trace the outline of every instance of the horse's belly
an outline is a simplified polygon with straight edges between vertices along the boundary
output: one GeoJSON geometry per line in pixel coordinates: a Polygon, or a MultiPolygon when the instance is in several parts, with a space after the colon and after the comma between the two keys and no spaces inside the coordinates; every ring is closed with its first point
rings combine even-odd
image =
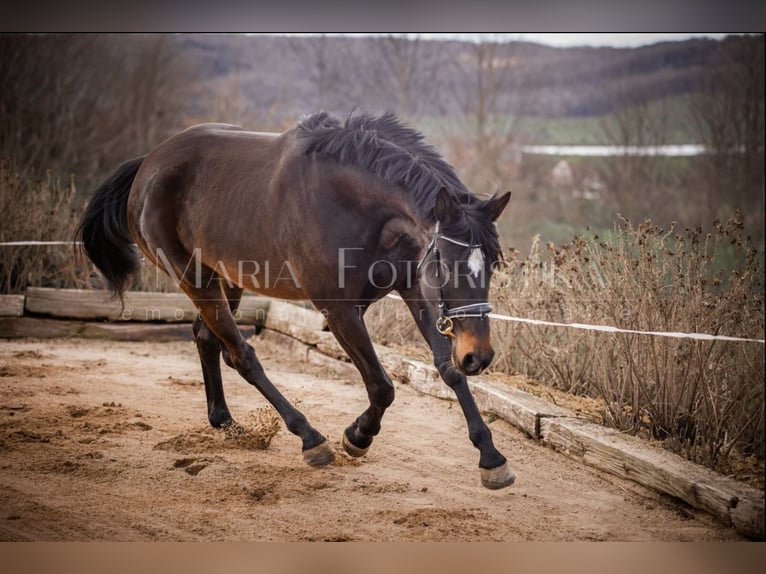
{"type": "Polygon", "coordinates": [[[237,285],[247,290],[269,296],[286,299],[308,299],[303,287],[302,281],[295,268],[288,260],[280,261],[265,260],[261,261],[253,259],[251,260],[239,260],[235,262],[219,263],[215,269],[218,279],[233,285],[237,285]]]}

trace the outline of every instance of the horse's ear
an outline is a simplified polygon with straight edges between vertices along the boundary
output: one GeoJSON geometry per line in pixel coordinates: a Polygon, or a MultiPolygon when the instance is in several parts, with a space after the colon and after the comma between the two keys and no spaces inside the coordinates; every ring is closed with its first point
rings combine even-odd
{"type": "Polygon", "coordinates": [[[485,209],[491,221],[496,221],[500,216],[506,207],[511,197],[511,192],[509,191],[500,196],[495,195],[485,202],[485,209]]]}
{"type": "Polygon", "coordinates": [[[436,196],[433,213],[437,221],[445,224],[459,218],[461,214],[461,209],[457,199],[446,187],[441,187],[436,196]]]}

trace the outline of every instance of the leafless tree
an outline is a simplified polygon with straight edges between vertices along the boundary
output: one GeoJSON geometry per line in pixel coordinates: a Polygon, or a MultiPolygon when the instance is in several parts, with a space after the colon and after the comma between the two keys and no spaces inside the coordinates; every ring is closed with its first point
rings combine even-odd
{"type": "Polygon", "coordinates": [[[347,39],[323,34],[315,36],[288,38],[288,45],[294,56],[304,63],[303,68],[307,70],[313,89],[312,102],[308,111],[321,109],[330,110],[335,110],[346,107],[349,93],[354,91],[353,83],[350,79],[350,64],[353,59],[352,50],[347,39]]]}
{"type": "Polygon", "coordinates": [[[107,82],[113,77],[113,72],[98,56],[104,54],[104,48],[98,37],[13,35],[0,37],[0,78],[3,88],[0,98],[0,155],[10,160],[23,177],[30,170],[58,170],[83,163],[83,150],[96,148],[98,111],[109,98],[110,90],[92,90],[93,84],[98,78],[107,82]]]}
{"type": "Polygon", "coordinates": [[[159,34],[142,36],[133,49],[122,55],[125,65],[125,87],[120,104],[123,120],[128,124],[131,140],[140,154],[150,149],[177,129],[180,118],[178,114],[187,102],[186,96],[191,71],[180,55],[171,36],[159,34]]]}
{"type": "Polygon", "coordinates": [[[437,85],[440,70],[446,65],[445,55],[434,42],[422,39],[420,35],[400,35],[374,37],[368,40],[369,48],[366,55],[358,54],[355,60],[356,75],[364,89],[365,101],[370,101],[377,107],[393,111],[405,121],[412,121],[422,116],[425,110],[438,108],[440,95],[437,85]]]}
{"type": "Polygon", "coordinates": [[[500,183],[509,179],[513,172],[512,151],[523,120],[521,112],[527,95],[523,85],[511,81],[514,67],[516,63],[514,42],[487,39],[467,44],[455,63],[458,69],[459,83],[451,88],[461,110],[461,131],[470,135],[469,140],[461,143],[470,145],[469,157],[464,163],[471,167],[467,176],[476,191],[493,192],[500,183]]]}
{"type": "Polygon", "coordinates": [[[181,125],[187,101],[184,96],[190,70],[184,66],[170,36],[62,35],[0,35],[0,81],[4,87],[0,95],[0,155],[10,161],[22,178],[29,174],[43,174],[48,170],[65,176],[74,173],[82,180],[100,177],[116,163],[133,154],[143,153],[181,125]]]}
{"type": "Polygon", "coordinates": [[[605,199],[611,203],[610,208],[634,219],[658,218],[658,208],[669,211],[667,182],[663,180],[663,161],[647,151],[651,148],[669,143],[669,111],[665,100],[654,100],[647,94],[641,94],[641,87],[632,84],[616,83],[611,96],[614,113],[602,117],[600,124],[607,143],[621,151],[616,156],[606,158],[601,165],[601,176],[605,181],[605,199]]]}
{"type": "Polygon", "coordinates": [[[738,208],[746,215],[746,225],[763,244],[764,210],[764,36],[727,38],[720,46],[715,59],[708,68],[703,91],[694,97],[692,106],[693,128],[698,141],[707,147],[708,151],[690,183],[694,185],[699,195],[698,201],[705,205],[708,217],[724,219],[738,208]]]}

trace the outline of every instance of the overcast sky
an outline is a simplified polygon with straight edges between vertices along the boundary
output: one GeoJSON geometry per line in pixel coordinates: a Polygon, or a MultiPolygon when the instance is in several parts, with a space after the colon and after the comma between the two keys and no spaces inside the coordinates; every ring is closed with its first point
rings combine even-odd
{"type": "Polygon", "coordinates": [[[523,33],[525,34],[514,35],[517,39],[551,45],[567,47],[580,45],[597,46],[608,46],[627,47],[651,44],[663,41],[673,41],[684,40],[694,36],[723,37],[727,34],[654,33],[603,33],[597,34],[575,33],[551,33],[547,34],[535,33],[523,33]]]}
{"type": "MultiPolygon", "coordinates": [[[[711,33],[707,34],[699,33],[509,33],[505,34],[455,33],[429,33],[415,34],[402,34],[402,35],[427,39],[437,39],[454,38],[463,40],[490,39],[502,41],[514,40],[519,41],[526,41],[562,47],[581,46],[602,46],[631,47],[651,44],[664,41],[678,41],[687,39],[691,37],[705,37],[720,38],[727,35],[720,33],[711,33]]],[[[346,34],[353,36],[372,35],[370,34],[346,34]]]]}

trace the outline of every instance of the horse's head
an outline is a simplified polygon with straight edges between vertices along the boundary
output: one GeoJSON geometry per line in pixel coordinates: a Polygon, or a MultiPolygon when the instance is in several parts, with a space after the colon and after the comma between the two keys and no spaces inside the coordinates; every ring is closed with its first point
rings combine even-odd
{"type": "Polygon", "coordinates": [[[452,338],[452,357],[454,365],[466,375],[479,375],[491,362],[495,353],[491,344],[488,315],[491,310],[488,299],[491,274],[501,255],[497,233],[494,223],[506,206],[510,198],[510,192],[484,201],[473,198],[465,204],[445,188],[441,188],[436,198],[434,212],[437,222],[432,239],[420,264],[421,289],[425,297],[437,307],[437,328],[444,335],[452,338]]]}

